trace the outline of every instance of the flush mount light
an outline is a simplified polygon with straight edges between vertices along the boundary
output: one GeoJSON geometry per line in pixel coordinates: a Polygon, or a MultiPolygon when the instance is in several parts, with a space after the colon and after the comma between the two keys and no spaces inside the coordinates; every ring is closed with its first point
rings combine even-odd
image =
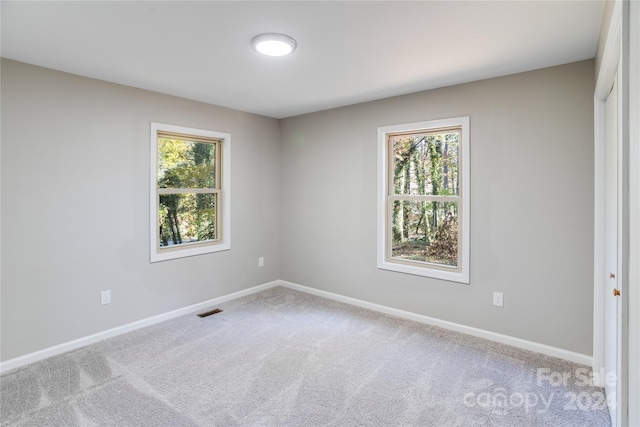
{"type": "Polygon", "coordinates": [[[263,33],[265,34],[260,34],[252,38],[251,42],[253,49],[262,54],[270,56],[283,56],[291,54],[295,51],[297,44],[293,38],[287,35],[278,33],[263,33]]]}

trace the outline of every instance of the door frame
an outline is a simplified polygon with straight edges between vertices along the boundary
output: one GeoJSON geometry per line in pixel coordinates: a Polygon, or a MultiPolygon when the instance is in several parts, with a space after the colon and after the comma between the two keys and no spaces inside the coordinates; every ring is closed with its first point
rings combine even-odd
{"type": "Polygon", "coordinates": [[[623,190],[621,195],[623,199],[622,244],[622,265],[620,289],[624,297],[621,302],[622,319],[621,332],[621,395],[619,399],[619,418],[623,425],[640,425],[640,262],[640,165],[640,114],[640,1],[615,0],[607,34],[602,52],[600,68],[596,70],[597,74],[596,90],[594,96],[595,127],[594,142],[595,171],[594,192],[594,336],[593,367],[596,373],[604,364],[604,318],[601,281],[605,274],[604,265],[599,264],[603,258],[603,207],[604,137],[603,118],[604,106],[599,102],[605,99],[618,61],[622,64],[620,77],[622,104],[622,161],[623,190]]]}
{"type": "Polygon", "coordinates": [[[622,298],[614,296],[613,292],[620,289],[622,266],[622,214],[622,203],[621,118],[621,86],[618,81],[620,67],[614,77],[614,83],[605,103],[606,130],[605,151],[605,201],[604,205],[605,215],[605,231],[604,235],[605,245],[605,250],[603,262],[604,274],[602,282],[601,299],[604,309],[604,343],[601,347],[604,352],[604,371],[599,372],[600,385],[604,387],[607,399],[612,426],[618,426],[619,410],[618,402],[621,395],[621,343],[622,312],[621,307],[622,298]],[[609,376],[612,372],[616,380],[612,385],[609,376]]]}
{"type": "Polygon", "coordinates": [[[628,176],[629,182],[628,193],[629,236],[628,255],[629,262],[628,275],[628,296],[627,300],[628,320],[628,360],[626,376],[628,380],[627,401],[628,425],[640,425],[640,262],[640,200],[640,121],[636,119],[640,116],[640,1],[629,2],[623,15],[627,15],[625,32],[628,40],[627,50],[628,54],[628,118],[636,118],[628,122],[628,176]]]}
{"type": "MultiPolygon", "coordinates": [[[[618,157],[625,156],[625,139],[624,124],[629,122],[625,117],[624,100],[625,96],[626,80],[623,48],[628,47],[623,41],[623,1],[615,1],[603,51],[600,67],[597,71],[597,78],[594,96],[594,283],[593,366],[595,385],[604,386],[603,375],[605,363],[604,349],[605,337],[605,298],[612,297],[605,293],[606,286],[605,253],[605,104],[617,73],[618,74],[619,94],[619,119],[622,145],[618,157]]],[[[621,308],[622,312],[620,329],[622,329],[619,355],[621,376],[618,380],[620,393],[617,397],[617,410],[618,424],[626,425],[627,421],[627,371],[626,367],[627,329],[625,325],[627,311],[624,303],[627,299],[625,283],[626,279],[625,268],[629,266],[625,259],[625,234],[628,229],[628,219],[624,214],[624,207],[627,196],[622,190],[618,195],[623,199],[618,202],[619,211],[619,240],[618,247],[623,249],[619,255],[617,276],[619,277],[618,286],[623,294],[621,308]]],[[[624,187],[625,169],[624,162],[620,162],[622,183],[624,187]]]]}

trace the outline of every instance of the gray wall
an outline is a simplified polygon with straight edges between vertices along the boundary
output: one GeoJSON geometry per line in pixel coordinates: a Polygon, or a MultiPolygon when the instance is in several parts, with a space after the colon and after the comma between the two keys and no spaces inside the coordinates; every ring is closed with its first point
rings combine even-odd
{"type": "Polygon", "coordinates": [[[279,121],[273,119],[53,71],[2,59],[2,300],[1,313],[2,361],[21,355],[277,279],[280,265],[278,243],[280,143],[279,121]],[[149,121],[156,121],[232,133],[232,251],[150,264],[149,258],[149,121]],[[100,306],[99,292],[105,289],[112,290],[112,304],[100,306]],[[265,267],[257,268],[257,256],[265,256],[265,267]]]}
{"type": "Polygon", "coordinates": [[[53,71],[2,59],[2,361],[279,278],[352,297],[587,354],[592,353],[592,260],[593,102],[594,60],[289,118],[282,121],[53,71]],[[464,285],[376,269],[376,127],[463,115],[471,117],[471,284],[464,285]],[[151,264],[148,255],[149,121],[157,121],[232,133],[232,251],[151,264]],[[494,289],[505,293],[504,309],[490,305],[494,289]],[[99,306],[99,290],[111,289],[113,303],[99,306]],[[257,268],[257,256],[265,256],[266,267],[257,268]]]}
{"type": "Polygon", "coordinates": [[[594,60],[577,63],[283,119],[282,123],[281,254],[281,279],[441,319],[541,343],[588,355],[592,354],[593,154],[593,112],[594,60]],[[376,269],[376,203],[377,127],[394,124],[470,115],[471,165],[471,224],[470,285],[460,284],[376,269]],[[492,307],[492,291],[504,291],[504,308],[492,307]]]}

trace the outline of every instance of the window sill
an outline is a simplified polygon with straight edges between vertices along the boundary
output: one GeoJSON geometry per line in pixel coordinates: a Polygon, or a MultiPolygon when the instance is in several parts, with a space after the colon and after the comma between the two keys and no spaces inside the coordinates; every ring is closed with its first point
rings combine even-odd
{"type": "Polygon", "coordinates": [[[386,261],[378,261],[378,268],[381,269],[402,273],[420,276],[466,284],[469,284],[469,277],[462,272],[448,271],[437,269],[408,265],[386,261]]]}
{"type": "Polygon", "coordinates": [[[220,244],[202,246],[178,248],[174,249],[160,250],[153,251],[150,258],[151,263],[193,256],[230,250],[230,243],[218,243],[220,244]]]}

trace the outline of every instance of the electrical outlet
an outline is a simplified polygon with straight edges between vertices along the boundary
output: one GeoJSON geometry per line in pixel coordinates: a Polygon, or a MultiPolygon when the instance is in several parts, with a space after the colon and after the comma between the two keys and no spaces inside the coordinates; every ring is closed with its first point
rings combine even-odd
{"type": "Polygon", "coordinates": [[[111,303],[111,299],[110,290],[104,290],[106,291],[101,291],[101,303],[102,305],[109,304],[111,303]]]}
{"type": "Polygon", "coordinates": [[[493,295],[493,305],[496,306],[503,307],[503,293],[501,292],[494,292],[493,295]]]}
{"type": "Polygon", "coordinates": [[[263,267],[264,265],[264,257],[259,257],[258,260],[258,267],[263,267]]]}

